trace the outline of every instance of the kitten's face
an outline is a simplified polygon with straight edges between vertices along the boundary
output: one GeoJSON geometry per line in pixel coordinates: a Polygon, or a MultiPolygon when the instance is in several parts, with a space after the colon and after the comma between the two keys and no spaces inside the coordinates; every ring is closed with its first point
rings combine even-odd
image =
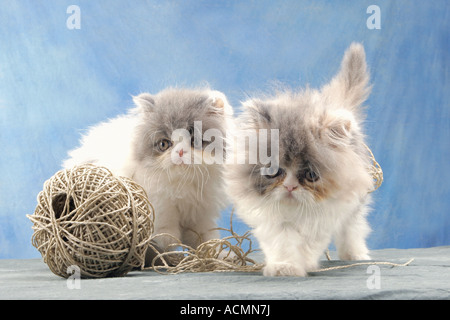
{"type": "MultiPolygon", "coordinates": [[[[169,89],[154,96],[147,94],[142,94],[134,99],[140,110],[143,120],[136,133],[136,158],[150,167],[168,170],[175,172],[192,169],[195,165],[205,165],[212,152],[204,152],[213,141],[217,145],[219,137],[214,136],[211,140],[203,134],[214,129],[224,137],[226,129],[226,118],[231,109],[223,95],[215,91],[205,90],[201,91],[191,90],[169,89]]],[[[214,155],[215,148],[212,153],[214,155]]]]}
{"type": "Polygon", "coordinates": [[[366,70],[363,48],[358,45],[353,45],[346,54],[343,60],[340,72],[329,84],[320,90],[305,90],[298,93],[284,92],[265,100],[253,99],[244,103],[244,109],[240,119],[241,127],[246,130],[279,129],[279,168],[268,175],[261,175],[262,164],[235,165],[229,175],[231,183],[231,191],[238,199],[252,194],[262,200],[278,201],[291,204],[319,202],[333,198],[343,200],[356,196],[364,196],[374,184],[368,171],[369,159],[365,148],[361,126],[362,118],[360,106],[367,96],[369,90],[367,86],[368,76],[366,70]]]}
{"type": "Polygon", "coordinates": [[[251,129],[279,129],[279,163],[278,170],[273,171],[269,176],[261,174],[262,164],[247,165],[245,170],[251,186],[258,195],[265,198],[294,204],[299,201],[320,201],[328,198],[339,191],[342,180],[352,179],[351,175],[345,178],[345,166],[336,165],[341,160],[345,162],[349,152],[327,137],[328,129],[321,128],[319,123],[324,120],[323,112],[316,112],[321,109],[314,100],[313,95],[306,97],[295,97],[291,96],[279,97],[271,101],[253,101],[253,109],[251,117],[257,116],[256,121],[250,121],[251,129]]]}

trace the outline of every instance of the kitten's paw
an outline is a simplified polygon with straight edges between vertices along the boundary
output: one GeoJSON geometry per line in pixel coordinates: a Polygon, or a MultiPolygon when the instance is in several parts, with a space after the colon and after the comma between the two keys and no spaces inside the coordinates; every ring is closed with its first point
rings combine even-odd
{"type": "Polygon", "coordinates": [[[371,260],[371,257],[366,253],[350,253],[346,252],[346,253],[339,255],[340,260],[346,260],[350,261],[361,260],[371,260]]]}
{"type": "Polygon", "coordinates": [[[285,263],[272,263],[266,265],[263,270],[263,275],[266,276],[298,276],[303,277],[307,275],[307,273],[305,269],[299,266],[293,265],[295,264],[285,263]]]}

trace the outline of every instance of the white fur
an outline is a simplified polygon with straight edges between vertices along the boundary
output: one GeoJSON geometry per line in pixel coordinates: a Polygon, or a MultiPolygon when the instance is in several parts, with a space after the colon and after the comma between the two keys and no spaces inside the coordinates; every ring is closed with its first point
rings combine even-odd
{"type": "Polygon", "coordinates": [[[131,178],[131,176],[134,165],[132,157],[132,143],[134,134],[134,130],[139,120],[137,113],[131,113],[126,115],[122,115],[110,120],[98,124],[90,128],[85,136],[83,135],[80,142],[81,146],[68,152],[69,158],[65,160],[62,164],[64,168],[71,168],[76,165],[85,164],[89,163],[107,167],[116,175],[131,178]]]}

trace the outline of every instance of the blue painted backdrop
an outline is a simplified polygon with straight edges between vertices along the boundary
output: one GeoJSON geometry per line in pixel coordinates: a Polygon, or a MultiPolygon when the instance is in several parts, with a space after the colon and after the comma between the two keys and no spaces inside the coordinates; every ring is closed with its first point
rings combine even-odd
{"type": "MultiPolygon", "coordinates": [[[[319,86],[328,81],[337,70],[344,51],[352,41],[364,42],[372,76],[373,92],[369,100],[367,127],[372,149],[384,170],[385,182],[375,194],[376,201],[370,219],[374,231],[368,241],[372,249],[391,247],[404,248],[450,245],[450,169],[450,64],[449,57],[450,3],[446,1],[298,1],[121,1],[103,0],[37,1],[16,0],[0,2],[0,258],[39,258],[39,252],[31,246],[31,223],[24,215],[33,213],[38,192],[42,190],[42,184],[58,170],[67,150],[76,146],[81,130],[95,123],[123,112],[132,105],[130,96],[145,91],[155,93],[168,86],[194,86],[207,82],[214,88],[225,92],[234,106],[248,93],[268,89],[273,81],[280,81],[294,87],[307,85],[319,86]],[[377,4],[381,10],[381,30],[367,29],[367,6],[377,4]],[[66,22],[70,15],[66,11],[70,4],[79,5],[82,29],[68,30],[66,22]]],[[[229,211],[225,211],[221,225],[227,228],[229,211]]],[[[247,230],[247,226],[235,221],[239,232],[247,230]]]]}

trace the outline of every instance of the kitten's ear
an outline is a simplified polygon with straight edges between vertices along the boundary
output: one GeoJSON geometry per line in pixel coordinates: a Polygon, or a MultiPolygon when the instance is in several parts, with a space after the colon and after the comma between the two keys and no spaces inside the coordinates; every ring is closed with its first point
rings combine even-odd
{"type": "Polygon", "coordinates": [[[140,110],[145,111],[153,111],[154,105],[155,107],[155,102],[154,98],[151,94],[147,93],[142,93],[137,96],[133,96],[133,100],[136,105],[140,110]]]}
{"type": "Polygon", "coordinates": [[[353,111],[357,108],[366,100],[370,93],[371,87],[369,84],[369,80],[370,76],[367,67],[365,53],[363,45],[359,43],[352,43],[346,51],[342,60],[340,69],[338,73],[329,84],[323,87],[322,92],[329,101],[339,101],[346,108],[353,111]]]}
{"type": "Polygon", "coordinates": [[[351,143],[352,133],[355,129],[356,131],[358,126],[353,116],[350,112],[344,109],[329,111],[324,113],[319,122],[320,125],[319,130],[319,137],[331,146],[333,147],[346,146],[351,143]]]}
{"type": "Polygon", "coordinates": [[[233,115],[233,110],[231,106],[229,104],[226,97],[222,92],[217,91],[213,90],[215,91],[211,91],[209,95],[209,99],[211,107],[211,111],[214,113],[218,114],[233,115]]]}

